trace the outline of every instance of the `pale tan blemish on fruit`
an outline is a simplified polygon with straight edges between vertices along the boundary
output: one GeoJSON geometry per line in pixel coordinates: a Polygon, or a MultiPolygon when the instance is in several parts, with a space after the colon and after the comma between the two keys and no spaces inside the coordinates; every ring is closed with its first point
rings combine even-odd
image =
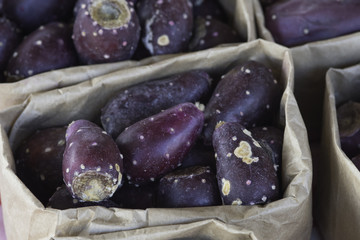
{"type": "Polygon", "coordinates": [[[230,195],[229,194],[231,189],[231,185],[229,180],[227,180],[224,178],[222,178],[222,192],[224,196],[230,195]]]}
{"type": "Polygon", "coordinates": [[[201,111],[204,112],[205,108],[205,105],[199,102],[195,102],[195,106],[201,111]]]}
{"type": "Polygon", "coordinates": [[[232,205],[242,205],[242,201],[238,198],[232,202],[232,205]]]}
{"type": "Polygon", "coordinates": [[[224,123],[225,125],[225,121],[220,121],[216,124],[215,129],[216,129],[223,125],[224,123]]]}
{"type": "Polygon", "coordinates": [[[160,36],[157,40],[157,44],[160,46],[166,46],[170,44],[170,40],[168,36],[169,35],[164,34],[160,36]]]}
{"type": "Polygon", "coordinates": [[[239,144],[239,145],[236,149],[235,147],[234,153],[237,158],[241,158],[243,162],[247,164],[251,164],[254,162],[258,162],[260,158],[256,157],[252,157],[252,151],[251,147],[249,143],[245,141],[241,141],[239,144]]]}
{"type": "Polygon", "coordinates": [[[246,129],[245,130],[244,128],[243,133],[250,137],[252,137],[252,136],[251,132],[246,129]]]}

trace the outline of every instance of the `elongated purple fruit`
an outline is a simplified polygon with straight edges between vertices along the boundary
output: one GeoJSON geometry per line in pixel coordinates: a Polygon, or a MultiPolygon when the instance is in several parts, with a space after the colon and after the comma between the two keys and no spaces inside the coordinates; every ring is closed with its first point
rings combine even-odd
{"type": "Polygon", "coordinates": [[[10,59],[11,55],[15,49],[20,43],[22,39],[22,35],[21,31],[14,22],[11,21],[4,17],[0,17],[0,82],[3,82],[5,79],[4,75],[4,71],[6,68],[9,59],[10,59]]]}
{"type": "Polygon", "coordinates": [[[63,158],[62,170],[64,181],[74,197],[78,198],[82,201],[91,201],[98,202],[106,199],[112,196],[113,194],[121,184],[123,167],[123,158],[113,139],[108,134],[95,124],[86,120],[78,120],[71,123],[68,127],[66,134],[66,146],[63,158]]]}
{"type": "Polygon", "coordinates": [[[56,189],[59,186],[63,183],[62,176],[62,159],[65,148],[65,137],[66,127],[55,127],[53,128],[49,128],[37,130],[36,132],[22,142],[15,153],[16,172],[18,176],[41,202],[45,204],[56,189]]]}
{"type": "Polygon", "coordinates": [[[114,207],[119,207],[117,204],[112,201],[108,199],[98,202],[83,202],[76,198],[74,198],[65,185],[62,185],[62,186],[58,188],[50,198],[48,203],[47,206],[48,207],[56,209],[63,210],[71,208],[75,208],[93,206],[101,206],[109,208],[114,207]]]}
{"type": "Polygon", "coordinates": [[[339,127],[339,131],[341,147],[344,152],[350,159],[355,156],[360,154],[360,103],[353,101],[348,101],[337,107],[337,118],[339,127]]]}
{"type": "Polygon", "coordinates": [[[103,128],[115,139],[124,129],[132,124],[145,118],[158,113],[163,110],[184,102],[195,102],[201,100],[209,92],[210,86],[210,76],[204,71],[192,71],[139,84],[119,91],[116,96],[109,101],[101,110],[101,120],[103,128]]]}
{"type": "Polygon", "coordinates": [[[225,75],[218,83],[204,111],[205,121],[206,126],[203,133],[204,137],[204,143],[210,146],[212,139],[212,134],[217,123],[221,121],[230,122],[238,122],[247,127],[254,127],[259,124],[270,121],[275,110],[279,108],[280,104],[281,88],[269,69],[259,62],[253,61],[249,61],[236,66],[225,75]]]}
{"type": "Polygon", "coordinates": [[[211,172],[210,167],[195,166],[187,168],[176,170],[166,175],[160,179],[158,194],[158,207],[191,207],[210,206],[221,205],[221,200],[215,174],[211,172]]]}
{"type": "Polygon", "coordinates": [[[282,44],[289,47],[315,41],[327,39],[355,32],[360,30],[360,3],[353,1],[330,1],[292,0],[290,1],[279,1],[267,7],[265,11],[265,20],[266,26],[269,30],[277,43],[282,44]]]}
{"type": "Polygon", "coordinates": [[[181,164],[183,158],[190,150],[194,144],[200,133],[202,128],[204,119],[203,114],[193,103],[182,103],[157,114],[135,123],[122,132],[118,137],[116,142],[120,150],[124,156],[124,168],[128,179],[131,184],[140,184],[151,181],[154,181],[174,169],[181,164]]]}
{"type": "Polygon", "coordinates": [[[152,208],[156,207],[157,191],[158,186],[158,182],[149,182],[148,184],[137,186],[129,184],[125,181],[122,187],[118,189],[110,199],[117,204],[122,208],[135,209],[143,209],[152,208]]]}
{"type": "Polygon", "coordinates": [[[225,205],[247,205],[262,204],[279,199],[279,184],[276,172],[273,166],[272,154],[251,136],[251,132],[238,123],[225,123],[221,122],[215,130],[213,136],[213,144],[216,154],[217,178],[222,200],[225,205]]]}
{"type": "Polygon", "coordinates": [[[137,10],[142,28],[142,40],[146,48],[147,48],[151,55],[156,55],[176,53],[186,51],[192,33],[193,23],[193,12],[192,3],[188,0],[160,0],[156,1],[140,0],[137,5],[137,10]]]}
{"type": "Polygon", "coordinates": [[[77,55],[71,39],[71,26],[58,22],[52,22],[38,29],[27,36],[15,50],[9,61],[6,72],[7,76],[7,81],[11,82],[20,80],[27,77],[40,73],[52,70],[73,66],[77,64],[77,55]]]}
{"type": "Polygon", "coordinates": [[[73,8],[76,0],[15,0],[3,0],[3,10],[5,15],[10,19],[17,23],[21,29],[28,33],[33,31],[42,25],[48,24],[49,22],[58,21],[67,21],[71,17],[73,8]]]}
{"type": "Polygon", "coordinates": [[[88,64],[103,63],[112,62],[130,59],[134,53],[140,38],[140,27],[137,15],[133,7],[133,3],[125,0],[87,0],[81,7],[75,19],[73,31],[74,43],[77,51],[82,62],[88,64]]]}
{"type": "Polygon", "coordinates": [[[237,33],[234,29],[227,24],[215,19],[211,19],[207,20],[204,18],[197,17],[195,22],[195,26],[194,33],[193,37],[189,45],[189,51],[196,51],[214,47],[221,44],[229,43],[244,42],[237,33]]]}

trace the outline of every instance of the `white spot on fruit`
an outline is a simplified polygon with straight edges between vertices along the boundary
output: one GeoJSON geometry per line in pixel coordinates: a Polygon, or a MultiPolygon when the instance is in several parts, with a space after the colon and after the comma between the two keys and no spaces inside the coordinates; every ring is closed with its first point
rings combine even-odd
{"type": "Polygon", "coordinates": [[[262,199],[263,202],[266,202],[267,198],[266,196],[263,196],[262,199]]]}
{"type": "Polygon", "coordinates": [[[35,43],[36,45],[41,46],[42,45],[42,41],[41,40],[37,40],[35,43]]]}
{"type": "Polygon", "coordinates": [[[170,44],[170,40],[168,36],[169,35],[164,34],[160,36],[157,40],[157,44],[160,46],[166,46],[170,44]]]}
{"type": "Polygon", "coordinates": [[[246,93],[246,95],[250,95],[250,91],[247,90],[246,93]]]}
{"type": "Polygon", "coordinates": [[[224,196],[227,196],[230,192],[231,185],[229,180],[227,180],[224,178],[222,178],[222,192],[224,196]]]}
{"type": "Polygon", "coordinates": [[[82,37],[85,37],[86,36],[86,32],[84,31],[82,31],[81,34],[82,37]]]}
{"type": "Polygon", "coordinates": [[[274,14],[271,16],[272,20],[274,20],[278,17],[274,14]]]}
{"type": "Polygon", "coordinates": [[[33,70],[28,70],[28,75],[32,75],[33,74],[33,70]]]}
{"type": "Polygon", "coordinates": [[[40,174],[40,177],[41,181],[45,181],[45,176],[42,174],[40,174]]]}
{"type": "Polygon", "coordinates": [[[206,183],[206,179],[202,179],[201,181],[202,183],[206,183]]]}
{"type": "Polygon", "coordinates": [[[233,141],[236,141],[237,139],[236,135],[235,137],[234,135],[232,138],[233,141]]]}
{"type": "Polygon", "coordinates": [[[242,205],[242,201],[238,198],[232,202],[232,205],[242,205]]]}
{"type": "Polygon", "coordinates": [[[106,59],[109,59],[110,57],[110,55],[106,54],[105,53],[103,57],[106,59]]]}
{"type": "Polygon", "coordinates": [[[231,153],[226,153],[228,154],[225,156],[230,157],[233,155],[231,153]]]}
{"type": "Polygon", "coordinates": [[[251,70],[249,69],[245,69],[245,73],[248,74],[252,73],[251,72],[251,70]]]}
{"type": "Polygon", "coordinates": [[[66,173],[69,173],[69,168],[66,168],[66,173]]]}
{"type": "Polygon", "coordinates": [[[85,168],[84,164],[82,164],[81,163],[80,168],[84,170],[85,168]]]}
{"type": "Polygon", "coordinates": [[[47,152],[51,152],[52,150],[52,148],[48,147],[46,148],[45,148],[44,152],[47,153],[47,152]]]}
{"type": "Polygon", "coordinates": [[[59,146],[63,146],[65,144],[65,140],[62,139],[58,141],[57,145],[59,146]]]}
{"type": "Polygon", "coordinates": [[[305,35],[309,34],[309,29],[305,28],[303,31],[305,35]]]}
{"type": "Polygon", "coordinates": [[[273,185],[271,186],[272,190],[275,190],[277,188],[275,187],[277,186],[273,185]]]}
{"type": "Polygon", "coordinates": [[[247,180],[246,183],[246,185],[249,185],[253,182],[251,180],[247,180]]]}

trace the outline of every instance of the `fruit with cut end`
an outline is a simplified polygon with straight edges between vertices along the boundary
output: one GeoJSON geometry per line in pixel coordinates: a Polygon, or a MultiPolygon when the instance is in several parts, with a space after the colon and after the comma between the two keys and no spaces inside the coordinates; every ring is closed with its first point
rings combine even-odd
{"type": "Polygon", "coordinates": [[[63,178],[66,185],[74,198],[78,198],[82,201],[89,201],[98,202],[110,198],[122,183],[123,161],[123,157],[112,138],[96,124],[86,120],[78,120],[71,123],[68,127],[66,134],[66,146],[63,158],[62,168],[63,178]]]}

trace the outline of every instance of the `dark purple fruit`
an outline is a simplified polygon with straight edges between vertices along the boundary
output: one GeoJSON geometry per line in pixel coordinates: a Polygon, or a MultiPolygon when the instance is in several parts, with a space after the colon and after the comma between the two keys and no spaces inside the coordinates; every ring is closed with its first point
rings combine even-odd
{"type": "Polygon", "coordinates": [[[62,169],[64,181],[68,188],[74,198],[78,198],[82,201],[91,201],[98,202],[110,198],[121,184],[123,168],[123,157],[119,151],[114,141],[108,134],[95,124],[86,120],[78,120],[71,123],[68,128],[66,134],[66,146],[63,159],[62,169]]]}
{"type": "Polygon", "coordinates": [[[245,40],[240,38],[236,31],[231,27],[227,24],[215,19],[211,19],[207,20],[204,18],[197,18],[195,22],[195,28],[193,37],[189,45],[189,51],[196,51],[210,48],[221,44],[241,42],[245,40]]]}
{"type": "Polygon", "coordinates": [[[66,21],[70,18],[72,14],[72,10],[76,1],[74,0],[3,0],[3,10],[5,15],[10,19],[17,23],[19,27],[27,33],[29,33],[33,31],[42,25],[44,25],[54,21],[66,21]]]}
{"type": "Polygon", "coordinates": [[[65,147],[65,137],[66,127],[57,127],[55,128],[50,128],[38,130],[33,134],[22,142],[15,153],[16,172],[18,176],[40,201],[45,204],[51,195],[55,192],[56,188],[63,183],[62,172],[62,160],[65,147]]]}
{"type": "Polygon", "coordinates": [[[125,0],[90,0],[85,3],[82,3],[81,8],[76,17],[73,30],[74,43],[77,51],[82,62],[88,64],[113,62],[130,59],[136,50],[140,37],[140,27],[138,18],[132,3],[125,0]]]}
{"type": "Polygon", "coordinates": [[[6,68],[9,59],[10,59],[11,55],[16,47],[19,45],[22,39],[22,35],[20,30],[16,25],[16,24],[4,17],[1,17],[0,20],[0,82],[3,82],[5,80],[4,75],[4,71],[6,68]]]}
{"type": "Polygon", "coordinates": [[[190,38],[192,34],[193,22],[193,10],[191,2],[188,0],[158,0],[156,1],[140,0],[137,5],[137,10],[142,28],[142,40],[146,48],[147,48],[151,55],[158,55],[176,53],[182,52],[187,50],[190,38]]]}
{"type": "Polygon", "coordinates": [[[172,208],[181,207],[193,207],[210,206],[221,205],[221,200],[215,174],[211,171],[209,167],[197,166],[176,170],[166,175],[160,179],[158,193],[158,207],[168,207],[172,208]]]}
{"type": "Polygon", "coordinates": [[[15,50],[8,64],[6,73],[7,77],[7,81],[12,82],[17,81],[30,76],[47,71],[69,67],[77,64],[77,55],[71,39],[71,26],[58,22],[53,22],[41,27],[27,36],[15,50]]]}
{"type": "Polygon", "coordinates": [[[266,26],[271,33],[277,43],[284,45],[288,47],[299,45],[310,42],[332,38],[343,35],[359,31],[360,29],[360,2],[356,1],[328,1],[292,0],[290,1],[279,1],[267,7],[265,11],[265,22],[266,26]]]}
{"type": "Polygon", "coordinates": [[[56,209],[63,210],[71,208],[76,208],[92,206],[102,206],[108,208],[115,207],[119,207],[117,204],[110,200],[106,200],[99,202],[85,202],[81,201],[78,199],[73,197],[66,186],[64,185],[63,185],[57,189],[55,193],[51,196],[47,205],[47,207],[56,209]]]}
{"type": "Polygon", "coordinates": [[[77,0],[75,5],[73,9],[73,15],[76,19],[76,16],[81,9],[85,9],[87,6],[87,4],[88,0],[77,0]]]}
{"type": "Polygon", "coordinates": [[[182,103],[157,114],[140,121],[130,126],[119,135],[116,142],[120,150],[124,156],[124,169],[130,184],[142,184],[146,182],[154,181],[159,178],[168,173],[180,165],[184,157],[190,150],[194,144],[200,133],[203,125],[203,114],[193,103],[182,103]]]}
{"type": "Polygon", "coordinates": [[[268,144],[268,145],[271,149],[271,150],[274,155],[274,168],[275,168],[278,175],[282,174],[281,173],[282,158],[283,138],[284,132],[280,129],[275,127],[269,126],[265,126],[267,127],[256,127],[252,129],[251,128],[252,137],[258,141],[263,141],[268,144]]]}
{"type": "Polygon", "coordinates": [[[212,134],[217,123],[221,121],[230,122],[238,122],[247,127],[254,127],[260,124],[269,123],[274,113],[280,107],[281,88],[269,69],[259,62],[249,61],[244,63],[239,64],[226,74],[219,82],[213,93],[211,98],[206,106],[204,113],[205,118],[204,141],[205,145],[210,145],[212,140],[212,134]]]}
{"type": "Polygon", "coordinates": [[[122,208],[133,209],[144,209],[157,207],[156,206],[157,188],[158,182],[151,182],[147,184],[140,186],[131,185],[125,182],[123,186],[116,191],[113,196],[110,200],[111,200],[117,204],[122,208]]]}
{"type": "Polygon", "coordinates": [[[279,199],[279,184],[276,172],[273,166],[274,165],[271,152],[251,136],[251,132],[246,129],[239,123],[226,123],[222,122],[215,130],[213,136],[213,144],[216,154],[217,178],[223,204],[228,205],[247,205],[262,204],[279,199]]]}
{"type": "Polygon", "coordinates": [[[192,0],[193,4],[194,14],[194,18],[201,17],[207,19],[207,20],[212,19],[217,19],[221,21],[226,22],[227,18],[226,14],[223,8],[219,2],[219,0],[192,0]]]}
{"type": "Polygon", "coordinates": [[[204,71],[192,71],[139,84],[122,90],[103,107],[101,111],[101,120],[103,128],[115,139],[124,129],[132,124],[145,118],[158,113],[163,110],[184,102],[194,102],[198,101],[208,93],[210,88],[210,76],[204,71]]]}
{"type": "Polygon", "coordinates": [[[216,168],[216,163],[214,155],[215,154],[213,148],[208,146],[203,145],[201,141],[198,141],[190,151],[184,158],[180,167],[181,168],[185,168],[193,166],[208,166],[212,169],[210,170],[215,170],[216,168]]]}
{"type": "Polygon", "coordinates": [[[337,109],[337,119],[339,127],[339,132],[341,147],[344,152],[350,159],[360,154],[360,102],[348,101],[341,105],[337,109]]]}

